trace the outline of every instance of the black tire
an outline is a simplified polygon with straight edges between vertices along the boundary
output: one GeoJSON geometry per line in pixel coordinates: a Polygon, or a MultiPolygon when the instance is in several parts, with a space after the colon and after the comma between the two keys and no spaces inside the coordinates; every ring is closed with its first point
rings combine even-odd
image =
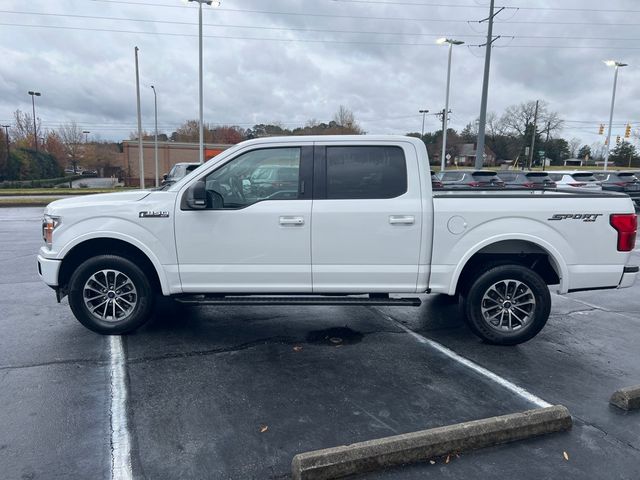
{"type": "Polygon", "coordinates": [[[474,280],[470,280],[470,285],[464,292],[462,297],[463,307],[467,323],[472,332],[488,343],[499,345],[515,345],[528,341],[540,332],[547,322],[551,307],[551,299],[548,287],[544,281],[537,273],[526,267],[519,265],[498,265],[490,268],[474,280]]]}
{"type": "Polygon", "coordinates": [[[89,259],[82,263],[74,272],[69,282],[69,303],[72,311],[79,322],[92,331],[102,334],[113,335],[124,334],[132,332],[148,321],[152,313],[155,295],[148,277],[135,263],[123,257],[112,255],[101,255],[89,259]],[[110,283],[115,287],[108,290],[98,287],[104,282],[108,288],[110,283]],[[104,311],[99,305],[107,298],[104,311]],[[93,314],[85,300],[89,301],[89,306],[96,307],[93,314]],[[84,295],[96,295],[95,300],[84,295]],[[107,272],[119,272],[118,276],[107,272]],[[119,282],[122,290],[117,289],[119,282]],[[106,295],[113,295],[113,300],[106,295]],[[131,282],[124,282],[125,278],[131,282]],[[101,291],[94,290],[94,286],[101,291]],[[116,308],[115,303],[121,308],[116,308]]]}

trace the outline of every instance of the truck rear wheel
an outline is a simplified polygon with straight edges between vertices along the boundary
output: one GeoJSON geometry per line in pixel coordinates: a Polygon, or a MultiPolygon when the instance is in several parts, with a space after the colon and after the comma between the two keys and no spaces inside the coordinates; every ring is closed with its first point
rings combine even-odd
{"type": "Polygon", "coordinates": [[[466,291],[463,302],[466,320],[471,330],[487,343],[502,345],[515,345],[528,341],[540,332],[547,322],[550,313],[551,301],[549,290],[543,279],[535,272],[521,265],[500,265],[489,269],[475,280],[466,291]]]}
{"type": "Polygon", "coordinates": [[[101,334],[125,334],[133,331],[145,323],[149,318],[153,308],[154,294],[149,281],[144,272],[133,262],[123,257],[111,255],[101,255],[89,259],[82,263],[72,275],[69,286],[69,302],[71,309],[78,321],[91,330],[101,334]]]}

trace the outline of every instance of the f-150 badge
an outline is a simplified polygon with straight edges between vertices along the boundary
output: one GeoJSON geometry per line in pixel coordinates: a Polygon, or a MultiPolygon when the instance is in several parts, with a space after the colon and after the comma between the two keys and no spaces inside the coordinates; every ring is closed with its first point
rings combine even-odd
{"type": "Polygon", "coordinates": [[[581,220],[585,222],[595,222],[599,216],[603,216],[603,214],[555,214],[547,220],[551,221],[555,221],[571,219],[576,220],[581,220]]]}
{"type": "Polygon", "coordinates": [[[139,213],[139,218],[165,218],[169,217],[169,212],[167,211],[142,211],[140,212],[139,213]]]}

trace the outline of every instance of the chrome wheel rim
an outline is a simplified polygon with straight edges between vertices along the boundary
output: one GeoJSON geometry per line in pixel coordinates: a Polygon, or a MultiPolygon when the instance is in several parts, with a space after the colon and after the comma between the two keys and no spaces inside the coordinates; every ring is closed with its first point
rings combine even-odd
{"type": "Polygon", "coordinates": [[[481,313],[486,324],[491,328],[503,333],[510,333],[518,331],[527,326],[531,321],[535,311],[536,302],[533,292],[529,286],[520,281],[511,279],[497,281],[487,289],[481,301],[481,313]]]}
{"type": "Polygon", "coordinates": [[[138,296],[135,286],[129,277],[125,274],[119,271],[111,269],[105,269],[97,272],[90,276],[85,284],[83,290],[83,294],[84,304],[93,317],[101,321],[114,322],[120,322],[127,319],[134,311],[138,301],[138,296]]]}

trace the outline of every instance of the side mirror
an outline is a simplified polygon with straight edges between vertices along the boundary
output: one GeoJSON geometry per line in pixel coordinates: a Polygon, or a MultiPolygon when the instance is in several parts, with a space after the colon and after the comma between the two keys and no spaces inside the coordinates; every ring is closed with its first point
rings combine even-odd
{"type": "Polygon", "coordinates": [[[162,177],[164,181],[166,181],[168,177],[168,174],[163,174],[163,175],[162,177]]]}
{"type": "Polygon", "coordinates": [[[194,209],[205,209],[207,205],[206,184],[204,180],[201,180],[190,186],[187,192],[187,198],[186,202],[189,208],[194,209]]]}

